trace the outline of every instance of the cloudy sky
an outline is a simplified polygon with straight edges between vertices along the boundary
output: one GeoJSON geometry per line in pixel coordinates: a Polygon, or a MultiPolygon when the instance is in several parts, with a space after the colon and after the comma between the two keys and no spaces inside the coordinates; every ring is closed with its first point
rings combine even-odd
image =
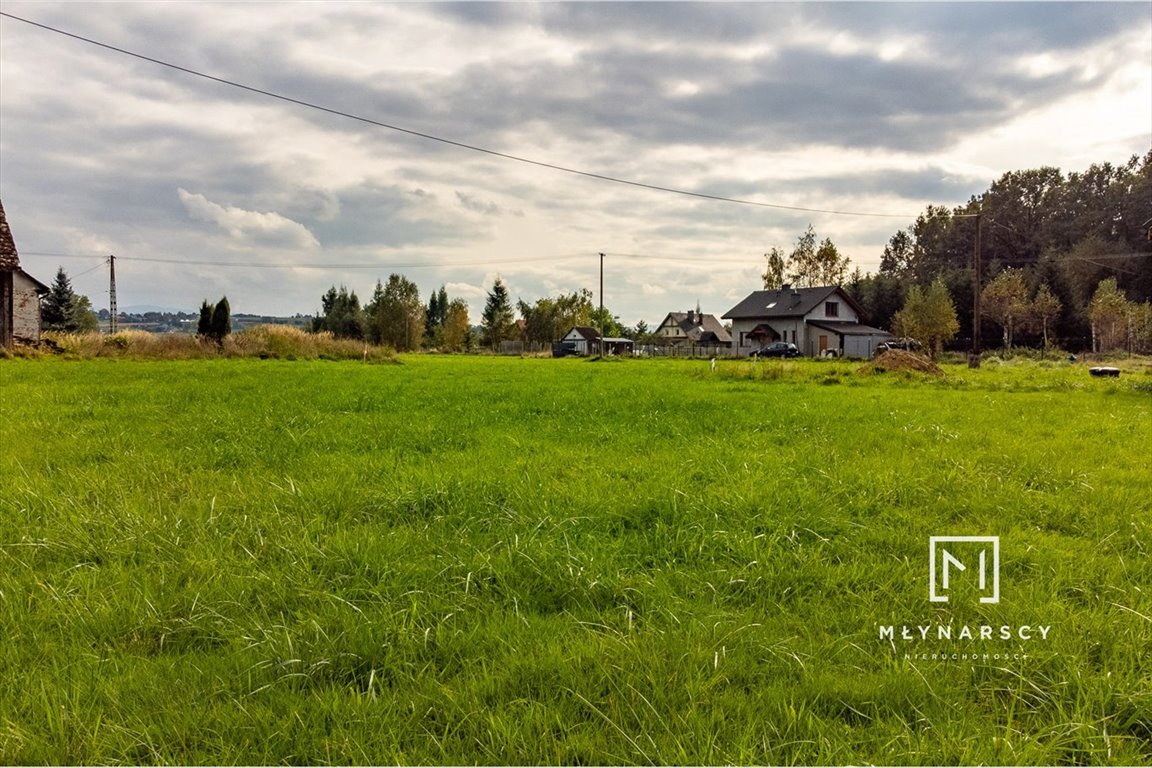
{"type": "Polygon", "coordinates": [[[475,319],[497,274],[524,300],[598,285],[599,252],[605,252],[605,303],[628,324],[696,306],[720,315],[758,285],[765,251],[776,245],[788,251],[809,223],[866,271],[876,269],[886,240],[930,204],[956,205],[981,192],[1004,171],[1051,165],[1073,172],[1096,162],[1120,163],[1152,146],[1152,7],[1147,3],[960,4],[604,3],[5,3],[0,10],[131,52],[371,121],[586,173],[768,205],[723,202],[624,185],[486,154],[220,84],[7,18],[0,19],[0,193],[26,270],[48,282],[62,264],[97,307],[107,305],[107,277],[99,258],[116,253],[119,305],[189,309],[227,293],[235,312],[286,314],[315,311],[326,288],[343,283],[367,299],[376,280],[401,271],[427,292],[440,286],[470,301],[475,319]]]}

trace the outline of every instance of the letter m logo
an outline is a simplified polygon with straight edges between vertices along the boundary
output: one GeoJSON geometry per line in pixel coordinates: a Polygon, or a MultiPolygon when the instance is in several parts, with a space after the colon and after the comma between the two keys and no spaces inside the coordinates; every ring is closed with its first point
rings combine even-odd
{"type": "Polygon", "coordinates": [[[953,583],[960,579],[975,582],[981,603],[999,603],[999,536],[931,536],[929,542],[930,569],[929,567],[930,602],[948,602],[953,583]]]}

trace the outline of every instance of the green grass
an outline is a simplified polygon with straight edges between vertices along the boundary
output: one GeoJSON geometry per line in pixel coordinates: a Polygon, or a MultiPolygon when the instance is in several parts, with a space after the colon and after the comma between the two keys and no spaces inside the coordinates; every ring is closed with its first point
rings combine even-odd
{"type": "Polygon", "coordinates": [[[948,368],[943,379],[896,373],[867,375],[848,362],[723,362],[713,374],[705,361],[586,361],[414,356],[395,366],[357,362],[56,360],[0,360],[0,763],[841,764],[1147,764],[1152,761],[1152,493],[1149,465],[1152,425],[1151,368],[1132,362],[1120,380],[1091,380],[1082,366],[1021,362],[948,368]],[[927,537],[958,534],[1001,536],[1003,596],[999,605],[927,601],[927,537]],[[1052,626],[1048,641],[895,645],[879,639],[877,625],[925,623],[1052,626]],[[1024,659],[942,661],[904,656],[941,651],[1028,654],[1024,659]]]}

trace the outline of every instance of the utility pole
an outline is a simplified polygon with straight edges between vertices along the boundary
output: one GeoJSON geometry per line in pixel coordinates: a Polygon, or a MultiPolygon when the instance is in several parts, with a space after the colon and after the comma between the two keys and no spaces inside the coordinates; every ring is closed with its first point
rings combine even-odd
{"type": "Polygon", "coordinates": [[[981,230],[982,213],[978,212],[975,217],[976,227],[974,253],[973,316],[973,336],[972,351],[969,358],[969,368],[979,368],[982,350],[981,329],[981,323],[982,311],[981,307],[982,279],[981,230]]]}
{"type": "Polygon", "coordinates": [[[604,327],[605,321],[603,295],[603,270],[605,253],[600,252],[600,302],[599,357],[604,358],[604,327]]]}
{"type": "Polygon", "coordinates": [[[110,287],[109,291],[110,305],[109,333],[115,334],[117,330],[117,301],[115,271],[115,256],[110,254],[108,261],[110,268],[110,287]]]}

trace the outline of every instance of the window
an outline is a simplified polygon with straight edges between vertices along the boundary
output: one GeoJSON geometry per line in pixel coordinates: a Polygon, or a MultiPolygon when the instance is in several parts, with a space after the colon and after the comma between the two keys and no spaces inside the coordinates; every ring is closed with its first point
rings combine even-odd
{"type": "Polygon", "coordinates": [[[830,301],[825,303],[825,311],[826,317],[839,317],[839,303],[837,302],[830,301]]]}

